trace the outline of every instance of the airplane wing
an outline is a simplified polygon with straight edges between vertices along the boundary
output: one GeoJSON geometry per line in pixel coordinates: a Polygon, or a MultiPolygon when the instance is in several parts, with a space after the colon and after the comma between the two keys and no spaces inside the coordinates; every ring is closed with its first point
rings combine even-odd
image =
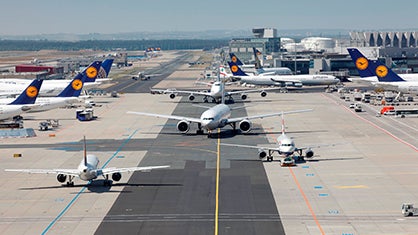
{"type": "Polygon", "coordinates": [[[309,112],[313,110],[311,109],[306,109],[304,110],[297,110],[291,111],[281,112],[266,114],[257,115],[241,117],[233,118],[228,119],[227,123],[232,123],[239,122],[246,119],[248,120],[253,119],[261,119],[267,117],[277,116],[281,116],[283,114],[291,114],[296,113],[309,112]]]}
{"type": "Polygon", "coordinates": [[[269,150],[272,151],[279,151],[279,148],[275,147],[265,146],[256,146],[244,145],[234,144],[220,143],[220,145],[226,146],[239,147],[255,149],[269,150]]]}
{"type": "Polygon", "coordinates": [[[74,176],[78,177],[79,175],[79,173],[77,169],[5,169],[5,171],[10,172],[20,172],[32,174],[62,174],[74,176]]]}
{"type": "Polygon", "coordinates": [[[296,151],[308,149],[318,148],[325,147],[333,147],[339,145],[344,144],[346,143],[335,143],[331,144],[325,144],[317,145],[307,146],[303,147],[295,148],[296,151]]]}
{"type": "Polygon", "coordinates": [[[178,120],[183,120],[196,123],[200,123],[202,121],[198,118],[194,118],[181,116],[169,115],[157,114],[149,113],[139,112],[129,111],[126,113],[131,114],[133,114],[145,116],[149,116],[153,117],[162,118],[178,120]]]}
{"type": "Polygon", "coordinates": [[[99,172],[103,175],[111,174],[116,173],[131,172],[140,171],[144,172],[148,172],[154,169],[159,169],[168,168],[171,166],[167,165],[162,165],[164,166],[157,166],[139,167],[121,168],[111,167],[113,168],[105,168],[98,171],[99,172]]]}
{"type": "Polygon", "coordinates": [[[189,95],[193,95],[210,96],[210,93],[205,91],[187,91],[185,90],[169,89],[164,90],[160,89],[151,89],[151,93],[156,94],[168,94],[172,93],[184,95],[184,94],[189,95]]]}

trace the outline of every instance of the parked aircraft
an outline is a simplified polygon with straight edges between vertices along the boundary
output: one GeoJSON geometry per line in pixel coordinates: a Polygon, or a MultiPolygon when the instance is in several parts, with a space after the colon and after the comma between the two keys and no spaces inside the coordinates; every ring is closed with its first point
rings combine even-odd
{"type": "Polygon", "coordinates": [[[254,52],[255,60],[255,64],[243,64],[241,60],[233,53],[230,53],[230,57],[232,62],[241,67],[242,70],[246,73],[250,73],[256,75],[262,76],[267,75],[292,75],[292,71],[289,68],[285,67],[265,68],[261,65],[261,61],[259,59],[257,55],[257,52],[255,48],[253,48],[254,52]]]}
{"type": "Polygon", "coordinates": [[[314,75],[264,75],[266,76],[258,75],[254,75],[250,76],[240,69],[237,65],[232,62],[228,62],[230,69],[234,76],[232,77],[238,80],[242,83],[258,85],[271,85],[285,87],[297,87],[308,86],[325,85],[329,86],[331,85],[335,85],[341,81],[334,76],[330,75],[320,75],[322,74],[314,75]]]}
{"type": "Polygon", "coordinates": [[[371,74],[377,78],[378,82],[372,82],[374,85],[387,87],[393,89],[403,92],[409,93],[418,94],[418,81],[407,81],[402,78],[381,62],[378,60],[369,60],[364,57],[357,49],[353,48],[349,48],[348,50],[352,59],[356,66],[356,68],[364,74],[371,74]]]}
{"type": "Polygon", "coordinates": [[[7,104],[0,105],[0,120],[3,120],[10,119],[19,115],[36,107],[34,104],[39,93],[39,91],[44,80],[34,79],[20,95],[14,100],[7,104]]]}
{"type": "MultiPolygon", "coordinates": [[[[20,79],[9,78],[5,79],[0,79],[0,96],[10,96],[20,94],[25,87],[29,85],[30,80],[26,79],[20,79]]],[[[69,82],[68,80],[45,80],[39,95],[46,96],[55,96],[67,86],[69,82]]],[[[107,59],[102,62],[102,67],[94,72],[100,76],[108,76],[111,66],[113,62],[113,59],[107,59]]],[[[93,78],[86,79],[84,87],[88,88],[95,87],[99,85],[104,81],[109,80],[108,78],[96,79],[96,77],[92,76],[93,78]]]]}
{"type": "Polygon", "coordinates": [[[287,162],[288,165],[292,165],[295,162],[292,156],[296,153],[298,153],[297,160],[304,160],[305,157],[309,159],[315,156],[312,148],[317,148],[325,146],[331,146],[329,145],[320,145],[304,147],[297,148],[292,138],[286,135],[285,131],[284,118],[284,114],[281,115],[282,119],[282,131],[281,135],[277,137],[276,142],[276,146],[266,147],[268,146],[257,146],[243,145],[235,144],[221,143],[221,145],[228,146],[247,148],[258,149],[258,155],[260,159],[267,157],[267,161],[273,161],[272,153],[276,152],[283,158],[282,160],[287,162]],[[306,155],[302,156],[302,155],[304,150],[306,155]]]}
{"type": "MultiPolygon", "coordinates": [[[[159,114],[140,112],[128,111],[127,113],[145,116],[149,116],[153,117],[171,119],[180,121],[177,124],[177,129],[182,133],[186,133],[189,131],[191,123],[197,123],[198,127],[197,134],[203,134],[203,129],[206,129],[208,132],[208,137],[212,137],[211,136],[212,131],[218,128],[222,128],[228,125],[230,125],[235,132],[237,123],[238,123],[238,127],[242,133],[247,133],[251,131],[252,125],[251,119],[261,119],[266,117],[279,116],[283,114],[282,112],[278,112],[274,113],[257,115],[232,118],[230,117],[231,113],[231,108],[225,104],[223,96],[221,103],[215,106],[209,108],[201,114],[200,118],[170,115],[159,114]]],[[[285,113],[297,113],[311,111],[311,109],[307,109],[305,110],[300,110],[284,112],[285,113]]]]}
{"type": "Polygon", "coordinates": [[[87,154],[86,147],[86,141],[84,136],[84,146],[83,144],[84,151],[83,158],[79,165],[76,169],[5,169],[5,171],[12,172],[23,172],[33,174],[37,173],[40,174],[57,174],[57,178],[58,182],[63,183],[67,181],[67,186],[74,186],[73,178],[77,177],[85,181],[91,181],[96,179],[100,176],[103,176],[105,180],[103,185],[111,185],[112,181],[109,180],[109,175],[111,175],[113,181],[119,181],[121,178],[121,173],[125,172],[144,171],[149,171],[155,169],[159,169],[171,167],[167,165],[159,166],[138,167],[120,168],[113,167],[109,168],[98,168],[99,160],[96,156],[91,154],[87,154]]]}
{"type": "MultiPolygon", "coordinates": [[[[93,79],[98,76],[98,72],[101,67],[101,61],[95,61],[89,65],[86,69],[84,69],[82,73],[77,74],[72,81],[68,84],[66,88],[62,91],[55,97],[41,97],[37,98],[35,102],[35,106],[27,112],[37,112],[49,110],[57,108],[64,107],[69,104],[71,104],[79,101],[78,97],[79,97],[85,81],[89,79],[93,79]]],[[[0,99],[0,104],[9,103],[11,99],[7,98],[5,99],[0,99]]]]}

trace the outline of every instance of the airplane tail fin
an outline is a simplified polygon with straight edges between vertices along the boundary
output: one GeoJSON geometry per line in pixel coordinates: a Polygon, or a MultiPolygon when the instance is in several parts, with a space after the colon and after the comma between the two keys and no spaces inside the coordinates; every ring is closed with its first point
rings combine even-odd
{"type": "Polygon", "coordinates": [[[228,64],[233,75],[238,76],[248,76],[245,72],[240,69],[238,65],[233,62],[228,62],[228,64]]]}
{"type": "Polygon", "coordinates": [[[101,65],[97,78],[107,78],[110,72],[112,64],[113,64],[114,59],[110,58],[108,59],[104,59],[106,60],[102,61],[101,65]]]}
{"type": "Polygon", "coordinates": [[[371,65],[370,67],[374,70],[379,82],[404,82],[406,81],[399,76],[399,75],[394,72],[380,61],[378,60],[374,60],[376,61],[370,61],[371,65]]]}
{"type": "Polygon", "coordinates": [[[282,135],[285,135],[285,127],[284,114],[282,110],[281,119],[281,129],[282,135]]]}
{"type": "Polygon", "coordinates": [[[43,80],[41,79],[34,79],[28,87],[12,102],[11,101],[10,105],[30,104],[34,104],[39,93],[39,91],[43,82],[43,80]]]}
{"type": "Polygon", "coordinates": [[[365,77],[371,77],[375,76],[374,72],[371,70],[369,66],[370,62],[358,49],[354,48],[347,48],[348,51],[351,57],[353,62],[354,62],[355,66],[359,73],[360,77],[364,78],[365,77]]]}
{"type": "Polygon", "coordinates": [[[255,60],[255,69],[262,69],[262,66],[263,68],[260,58],[259,60],[259,55],[261,55],[261,52],[254,47],[253,48],[253,52],[255,60]]]}
{"type": "Polygon", "coordinates": [[[229,53],[231,60],[231,61],[239,66],[242,66],[243,64],[237,56],[233,53],[229,53]]]}
{"type": "Polygon", "coordinates": [[[84,69],[82,73],[77,74],[74,78],[61,93],[58,94],[58,97],[78,97],[81,93],[83,86],[87,79],[95,80],[98,75],[99,68],[100,70],[101,68],[101,64],[103,64],[99,61],[96,61],[92,63],[85,69],[84,69]]]}
{"type": "Polygon", "coordinates": [[[83,145],[83,151],[84,165],[87,166],[87,156],[86,143],[86,139],[84,135],[83,142],[84,142],[83,145]]]}

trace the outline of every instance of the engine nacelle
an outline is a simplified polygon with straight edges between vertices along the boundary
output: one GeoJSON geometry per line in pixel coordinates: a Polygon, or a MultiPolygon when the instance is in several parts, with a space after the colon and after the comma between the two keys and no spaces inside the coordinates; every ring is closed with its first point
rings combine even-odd
{"type": "Polygon", "coordinates": [[[242,94],[241,97],[242,100],[246,100],[247,99],[247,95],[246,94],[242,94]]]}
{"type": "Polygon", "coordinates": [[[190,94],[188,98],[191,102],[192,101],[195,99],[195,96],[191,94],[191,96],[190,94]]]}
{"type": "Polygon", "coordinates": [[[182,120],[184,121],[179,121],[177,124],[177,129],[182,133],[186,133],[188,132],[190,127],[190,123],[186,121],[182,120]]]}
{"type": "Polygon", "coordinates": [[[63,183],[66,181],[67,177],[67,175],[63,174],[58,174],[57,177],[58,182],[63,183]]]}
{"type": "Polygon", "coordinates": [[[173,99],[177,96],[173,93],[172,93],[168,96],[172,99],[173,99]]]}
{"type": "Polygon", "coordinates": [[[300,88],[304,85],[300,82],[296,82],[295,84],[294,82],[294,87],[300,88]]]}
{"type": "Polygon", "coordinates": [[[246,133],[247,133],[251,130],[252,126],[252,123],[248,120],[243,120],[239,123],[239,127],[241,131],[241,132],[246,133]]]}
{"type": "Polygon", "coordinates": [[[115,181],[119,181],[120,180],[122,176],[121,173],[117,172],[115,173],[113,173],[112,176],[112,180],[115,181]]]}
{"type": "Polygon", "coordinates": [[[312,158],[314,156],[314,152],[311,150],[307,150],[305,153],[305,157],[308,158],[312,158]]]}
{"type": "Polygon", "coordinates": [[[267,155],[267,153],[262,149],[258,149],[258,155],[260,159],[262,159],[266,157],[267,155]]]}
{"type": "Polygon", "coordinates": [[[263,91],[260,93],[261,97],[266,97],[267,93],[268,92],[263,91]]]}

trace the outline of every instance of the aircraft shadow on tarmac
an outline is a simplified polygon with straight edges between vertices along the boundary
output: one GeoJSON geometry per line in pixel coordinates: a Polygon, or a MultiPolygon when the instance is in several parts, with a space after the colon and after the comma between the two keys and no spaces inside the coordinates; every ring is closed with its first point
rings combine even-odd
{"type": "MultiPolygon", "coordinates": [[[[53,186],[37,187],[25,188],[21,188],[18,190],[36,190],[51,189],[74,188],[82,188],[87,187],[87,191],[82,193],[131,193],[132,191],[127,190],[123,190],[123,187],[176,187],[183,186],[183,184],[177,184],[173,183],[169,184],[165,183],[165,184],[140,183],[133,183],[135,184],[129,183],[112,183],[111,186],[105,186],[104,183],[104,179],[98,179],[100,180],[95,180],[93,181],[89,184],[75,184],[74,186],[68,187],[65,184],[53,186]],[[122,187],[122,189],[120,190],[113,190],[111,189],[115,187],[118,188],[122,187]]],[[[74,192],[70,194],[77,194],[80,192],[74,192]]]]}

